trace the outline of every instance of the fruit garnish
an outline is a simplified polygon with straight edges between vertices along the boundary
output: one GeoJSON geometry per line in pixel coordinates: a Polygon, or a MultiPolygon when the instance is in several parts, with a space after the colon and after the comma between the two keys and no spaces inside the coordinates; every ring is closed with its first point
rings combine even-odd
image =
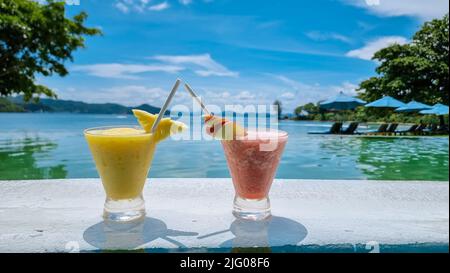
{"type": "Polygon", "coordinates": [[[232,140],[246,135],[245,129],[235,122],[233,122],[223,118],[216,117],[213,115],[204,116],[205,126],[206,132],[213,137],[217,139],[228,140],[232,140]]]}
{"type": "MultiPolygon", "coordinates": [[[[187,129],[187,127],[183,122],[175,121],[169,118],[162,118],[155,131],[154,135],[155,141],[159,142],[163,140],[173,134],[180,133],[187,129]]],[[[151,129],[158,116],[159,115],[152,114],[142,110],[134,109],[132,111],[134,115],[137,119],[142,128],[148,133],[151,132],[151,129]]]]}
{"type": "Polygon", "coordinates": [[[206,126],[215,126],[213,125],[220,122],[224,119],[215,116],[213,115],[208,115],[204,116],[204,121],[206,126]]]}

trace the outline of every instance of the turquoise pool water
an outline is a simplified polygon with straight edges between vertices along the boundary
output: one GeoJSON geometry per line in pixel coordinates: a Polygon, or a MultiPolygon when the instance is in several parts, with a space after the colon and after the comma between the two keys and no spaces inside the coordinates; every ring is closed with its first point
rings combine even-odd
{"type": "MultiPolygon", "coordinates": [[[[331,123],[282,121],[279,125],[279,129],[289,132],[289,140],[277,173],[277,178],[338,179],[421,180],[437,180],[448,181],[449,141],[447,137],[402,138],[388,139],[307,135],[308,131],[326,130],[331,123]]],[[[0,179],[80,178],[93,177],[98,176],[83,135],[83,129],[91,127],[124,124],[137,124],[132,116],[72,114],[56,114],[2,113],[0,117],[0,179]]],[[[220,142],[216,141],[178,141],[168,140],[161,143],[156,152],[154,162],[150,172],[150,177],[229,177],[228,170],[220,142]]]]}

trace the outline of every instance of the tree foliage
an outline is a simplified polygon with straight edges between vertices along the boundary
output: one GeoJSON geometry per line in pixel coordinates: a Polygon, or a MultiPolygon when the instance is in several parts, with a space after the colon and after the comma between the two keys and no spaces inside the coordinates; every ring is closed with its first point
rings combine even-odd
{"type": "Polygon", "coordinates": [[[425,23],[422,27],[413,37],[411,43],[403,45],[395,44],[380,50],[374,54],[373,59],[379,62],[379,66],[375,69],[378,75],[362,82],[359,87],[360,97],[368,101],[372,101],[381,98],[382,96],[389,95],[406,102],[414,99],[428,104],[443,103],[448,105],[449,101],[449,69],[448,65],[449,55],[449,17],[447,13],[442,19],[435,19],[425,23]]]}
{"type": "MultiPolygon", "coordinates": [[[[318,106],[313,104],[302,105],[296,108],[298,109],[305,110],[309,113],[307,116],[301,116],[297,115],[294,119],[299,120],[329,121],[336,121],[347,122],[351,121],[364,122],[386,122],[409,123],[439,123],[440,121],[438,116],[434,115],[424,115],[417,113],[399,113],[383,109],[359,107],[354,110],[350,110],[333,112],[321,111],[318,106]],[[310,111],[305,109],[310,107],[310,111]]],[[[448,114],[445,117],[445,121],[448,125],[448,114]]]]}
{"type": "Polygon", "coordinates": [[[294,113],[297,118],[300,118],[302,114],[303,111],[305,111],[309,114],[307,115],[312,117],[313,115],[321,113],[321,112],[318,102],[317,104],[311,103],[307,103],[307,104],[300,106],[299,106],[294,109],[294,113]]]}
{"type": "Polygon", "coordinates": [[[0,95],[5,96],[16,94],[23,94],[25,100],[38,97],[42,94],[51,97],[56,97],[55,93],[47,87],[36,83],[35,79],[36,73],[46,77],[54,74],[65,76],[68,72],[65,66],[65,61],[73,61],[73,51],[85,46],[84,36],[91,36],[101,34],[100,30],[83,26],[88,14],[82,12],[76,15],[71,19],[65,17],[65,2],[50,1],[46,4],[41,4],[35,1],[25,0],[0,0],[0,95]]]}

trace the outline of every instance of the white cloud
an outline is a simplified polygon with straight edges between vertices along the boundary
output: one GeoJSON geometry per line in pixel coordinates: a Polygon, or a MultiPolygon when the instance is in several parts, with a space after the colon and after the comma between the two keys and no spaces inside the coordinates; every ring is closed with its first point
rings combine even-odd
{"type": "Polygon", "coordinates": [[[365,0],[366,4],[370,6],[374,5],[378,5],[380,4],[380,0],[365,0]]]}
{"type": "Polygon", "coordinates": [[[315,41],[320,41],[335,40],[340,41],[346,43],[351,43],[351,39],[348,37],[344,35],[338,33],[330,32],[313,31],[306,33],[307,37],[315,41]]]}
{"type": "Polygon", "coordinates": [[[233,88],[231,87],[223,88],[217,85],[213,86],[203,86],[199,85],[196,89],[197,94],[203,99],[205,104],[212,105],[216,105],[220,107],[227,105],[240,105],[244,106],[251,105],[269,105],[273,102],[275,98],[271,96],[272,90],[266,86],[258,86],[252,85],[249,89],[233,88]]]}
{"type": "Polygon", "coordinates": [[[252,92],[246,91],[241,91],[241,92],[237,94],[234,98],[241,101],[252,100],[255,98],[255,94],[250,93],[252,92]]]}
{"type": "Polygon", "coordinates": [[[221,97],[225,99],[229,98],[231,96],[229,92],[226,91],[221,93],[221,97]]]}
{"type": "Polygon", "coordinates": [[[114,5],[118,10],[124,13],[128,13],[131,11],[139,12],[142,13],[145,9],[149,1],[150,0],[116,0],[115,4],[114,5]]]}
{"type": "Polygon", "coordinates": [[[444,14],[449,12],[449,2],[446,0],[342,0],[343,2],[366,9],[379,16],[410,16],[417,17],[423,20],[428,20],[434,18],[442,17],[444,14]]]}
{"type": "Polygon", "coordinates": [[[184,5],[188,5],[192,3],[192,0],[179,0],[180,3],[184,5]]]}
{"type": "Polygon", "coordinates": [[[289,100],[295,98],[295,94],[291,92],[287,92],[283,93],[280,97],[283,99],[287,99],[289,100]]]}
{"type": "Polygon", "coordinates": [[[344,82],[340,84],[336,85],[307,84],[290,78],[283,75],[271,75],[276,79],[283,83],[289,88],[296,92],[286,92],[282,94],[280,98],[283,104],[283,108],[288,110],[293,110],[296,106],[303,105],[307,103],[316,103],[323,100],[328,99],[340,93],[341,91],[348,95],[356,96],[356,88],[359,86],[350,82],[344,82]]]}
{"type": "Polygon", "coordinates": [[[158,4],[153,5],[148,7],[149,10],[154,11],[161,11],[169,8],[170,6],[168,2],[166,1],[164,2],[162,2],[158,4]]]}
{"type": "Polygon", "coordinates": [[[129,7],[122,2],[116,2],[114,6],[120,11],[124,13],[128,13],[129,11],[129,7]]]}
{"type": "MultiPolygon", "coordinates": [[[[149,104],[155,106],[161,106],[165,101],[170,91],[166,86],[166,88],[137,85],[120,85],[95,89],[94,93],[91,87],[90,89],[83,88],[75,88],[71,87],[58,91],[58,94],[61,99],[67,99],[87,102],[90,103],[115,103],[127,106],[138,106],[142,104],[149,104]]],[[[172,106],[178,104],[188,105],[192,104],[191,98],[186,92],[177,92],[174,97],[171,104],[172,106]]]]}
{"type": "Polygon", "coordinates": [[[156,64],[152,65],[130,64],[108,63],[106,64],[77,65],[72,67],[72,70],[75,71],[85,72],[90,75],[100,77],[108,78],[129,79],[137,79],[139,78],[136,74],[147,72],[157,72],[176,73],[184,69],[183,67],[173,65],[169,65],[163,64],[164,65],[156,64]]]}
{"type": "Polygon", "coordinates": [[[147,103],[156,106],[161,104],[161,103],[167,96],[168,91],[162,89],[158,87],[154,88],[144,87],[146,86],[130,85],[120,86],[108,88],[101,89],[99,93],[109,98],[113,98],[113,102],[124,104],[130,106],[136,106],[143,103],[147,103]]]}
{"type": "Polygon", "coordinates": [[[129,79],[131,80],[140,79],[139,74],[149,72],[154,72],[177,73],[184,70],[191,70],[198,75],[202,77],[214,76],[227,77],[238,77],[239,73],[237,72],[231,71],[224,66],[213,60],[209,54],[204,54],[200,55],[159,55],[149,58],[155,60],[160,61],[160,63],[142,64],[131,64],[109,63],[100,64],[78,65],[71,66],[71,71],[84,72],[93,76],[106,78],[129,79]]]}
{"type": "Polygon", "coordinates": [[[142,13],[146,11],[146,10],[155,11],[161,11],[169,8],[170,6],[168,2],[166,1],[156,4],[150,5],[152,4],[152,0],[116,0],[114,4],[114,7],[118,9],[120,11],[124,13],[128,13],[131,11],[142,13]]]}
{"type": "Polygon", "coordinates": [[[336,89],[334,90],[339,89],[339,92],[342,91],[346,94],[349,95],[353,96],[357,95],[356,89],[360,86],[359,85],[346,81],[340,85],[334,88],[336,89]]]}
{"type": "Polygon", "coordinates": [[[367,42],[363,47],[358,49],[352,50],[346,53],[346,56],[351,57],[357,58],[365,60],[371,60],[375,52],[379,51],[381,49],[393,44],[400,44],[400,45],[408,43],[408,39],[404,37],[398,36],[387,36],[385,37],[381,37],[377,39],[367,42]]]}
{"type": "Polygon", "coordinates": [[[105,88],[96,89],[94,93],[91,89],[68,88],[59,92],[60,98],[65,99],[78,100],[90,103],[116,103],[127,106],[137,106],[145,103],[156,106],[162,105],[169,91],[158,87],[149,87],[134,85],[126,85],[122,86],[116,86],[105,88]]]}
{"type": "Polygon", "coordinates": [[[288,86],[294,90],[298,91],[299,90],[300,90],[307,85],[305,85],[297,81],[291,79],[285,76],[281,75],[273,75],[274,77],[288,86]]]}
{"type": "Polygon", "coordinates": [[[198,75],[204,77],[210,76],[233,77],[237,77],[239,74],[236,72],[231,71],[227,68],[219,63],[215,61],[211,58],[210,54],[203,54],[199,55],[158,55],[151,58],[165,63],[176,65],[198,66],[193,68],[194,72],[198,75]]]}

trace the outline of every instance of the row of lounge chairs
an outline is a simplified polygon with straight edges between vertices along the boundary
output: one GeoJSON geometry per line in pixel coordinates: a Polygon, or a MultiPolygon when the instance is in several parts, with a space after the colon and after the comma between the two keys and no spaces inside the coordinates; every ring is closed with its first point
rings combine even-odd
{"type": "Polygon", "coordinates": [[[341,122],[335,122],[328,131],[322,131],[308,132],[308,134],[339,134],[348,135],[355,134],[358,127],[359,123],[355,122],[351,122],[347,127],[348,128],[343,129],[343,123],[341,122]]]}
{"type": "Polygon", "coordinates": [[[398,123],[390,123],[392,124],[383,123],[377,130],[363,133],[369,135],[373,134],[378,135],[427,135],[444,134],[448,133],[448,128],[439,126],[436,124],[430,124],[428,125],[423,123],[419,124],[412,124],[409,128],[402,130],[397,130],[398,123]]]}
{"type": "Polygon", "coordinates": [[[382,123],[377,130],[368,131],[364,132],[364,134],[369,135],[376,135],[380,134],[385,135],[389,135],[396,134],[396,130],[398,126],[398,123],[392,123],[390,124],[386,123],[382,123]]]}
{"type": "Polygon", "coordinates": [[[328,131],[316,132],[308,132],[308,134],[328,134],[351,135],[355,134],[362,135],[420,135],[443,134],[448,133],[448,127],[442,127],[435,124],[425,125],[427,124],[415,124],[404,130],[397,130],[399,123],[384,123],[380,125],[378,129],[369,131],[357,132],[359,124],[358,122],[351,122],[344,130],[342,122],[335,122],[328,131]]]}

